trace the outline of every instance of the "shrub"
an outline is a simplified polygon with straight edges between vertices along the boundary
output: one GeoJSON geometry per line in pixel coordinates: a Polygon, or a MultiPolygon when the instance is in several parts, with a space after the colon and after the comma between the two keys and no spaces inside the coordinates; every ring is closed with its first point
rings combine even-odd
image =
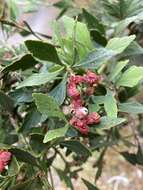
{"type": "MultiPolygon", "coordinates": [[[[140,126],[141,122],[141,115],[143,112],[143,105],[134,98],[136,94],[142,90],[141,82],[143,78],[143,67],[130,64],[133,56],[143,53],[142,47],[138,44],[138,40],[133,32],[125,32],[130,23],[137,20],[141,17],[140,12],[141,6],[134,9],[135,15],[123,6],[123,15],[119,15],[118,10],[114,11],[114,7],[120,7],[130,2],[140,4],[138,0],[131,1],[125,0],[114,3],[104,2],[108,17],[112,18],[113,26],[109,25],[110,21],[103,18],[102,22],[88,11],[84,9],[80,13],[80,22],[77,17],[74,19],[64,15],[60,20],[54,22],[53,27],[54,32],[52,39],[28,40],[19,47],[13,47],[12,51],[8,50],[10,59],[3,60],[1,67],[0,116],[0,133],[1,137],[0,142],[0,188],[12,190],[41,189],[54,189],[52,181],[48,179],[52,169],[56,170],[61,180],[65,180],[66,186],[73,190],[72,178],[77,178],[79,172],[88,158],[92,156],[93,152],[98,152],[99,157],[94,161],[98,171],[95,175],[95,182],[100,176],[102,172],[104,157],[108,148],[119,148],[121,141],[129,150],[128,145],[134,145],[136,148],[136,153],[132,153],[127,151],[118,151],[126,160],[132,164],[143,164],[143,155],[139,137],[136,130],[132,124],[135,115],[139,115],[138,120],[140,126]],[[132,135],[135,139],[135,143],[131,141],[128,135],[121,133],[122,129],[132,126],[132,135]],[[64,170],[54,167],[54,161],[59,155],[64,162],[64,170]],[[3,152],[7,154],[4,158],[1,156],[3,152]],[[73,161],[69,161],[66,157],[70,157],[73,161]],[[109,32],[112,27],[112,32],[109,36],[109,32]],[[76,164],[77,169],[73,169],[76,164]]],[[[89,190],[98,188],[83,178],[83,181],[89,190]]],[[[13,21],[1,19],[1,23],[17,27],[13,21]]],[[[3,55],[7,55],[6,48],[3,55]]]]}

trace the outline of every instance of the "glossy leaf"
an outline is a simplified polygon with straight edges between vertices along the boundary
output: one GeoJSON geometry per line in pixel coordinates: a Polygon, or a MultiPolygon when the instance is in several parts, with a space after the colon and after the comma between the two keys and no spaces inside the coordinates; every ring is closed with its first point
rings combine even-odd
{"type": "Polygon", "coordinates": [[[94,126],[93,128],[90,128],[91,132],[92,132],[96,131],[96,127],[98,129],[110,129],[111,128],[119,125],[125,123],[126,119],[124,118],[112,118],[104,116],[100,118],[102,119],[101,120],[99,124],[94,126]]]}
{"type": "Polygon", "coordinates": [[[139,83],[142,78],[143,80],[143,67],[131,66],[130,68],[123,73],[117,82],[117,85],[120,86],[133,87],[139,83]]]}
{"type": "Polygon", "coordinates": [[[64,102],[66,95],[66,89],[67,77],[67,73],[63,78],[63,80],[48,94],[53,97],[58,103],[60,105],[64,102]]]}
{"type": "Polygon", "coordinates": [[[25,88],[21,89],[18,89],[14,91],[9,94],[12,99],[13,99],[15,104],[18,105],[22,103],[27,103],[32,102],[32,90],[26,89],[27,88],[23,89],[25,88]]]}
{"type": "Polygon", "coordinates": [[[130,44],[135,38],[135,35],[133,35],[128,37],[114,38],[110,39],[105,48],[99,48],[95,50],[94,50],[87,55],[85,59],[83,59],[79,64],[75,65],[78,66],[86,68],[95,69],[99,68],[102,64],[106,62],[110,59],[116,55],[117,55],[123,52],[130,44]]]}
{"type": "Polygon", "coordinates": [[[58,118],[66,120],[64,115],[62,111],[60,109],[58,104],[54,99],[54,98],[49,96],[45,94],[39,93],[34,93],[33,96],[35,102],[38,110],[39,110],[40,113],[45,114],[49,117],[58,117],[58,118]]]}
{"type": "Polygon", "coordinates": [[[9,189],[12,190],[23,190],[30,189],[30,187],[32,184],[33,183],[36,181],[37,181],[37,177],[33,177],[29,179],[28,179],[25,181],[21,183],[19,183],[15,185],[11,188],[9,189]]]}
{"type": "Polygon", "coordinates": [[[63,69],[63,67],[60,68],[60,69],[54,72],[47,72],[35,74],[32,75],[26,79],[17,86],[17,89],[24,87],[37,86],[44,84],[51,81],[51,80],[55,79],[58,74],[59,76],[59,74],[63,69]]]}
{"type": "Polygon", "coordinates": [[[0,107],[5,110],[11,112],[13,111],[14,107],[14,102],[9,96],[4,93],[5,92],[0,91],[0,107]]]}
{"type": "Polygon", "coordinates": [[[124,152],[120,152],[121,155],[129,162],[134,165],[138,164],[137,163],[136,154],[132,153],[124,152]]]}
{"type": "MultiPolygon", "coordinates": [[[[90,49],[92,48],[92,42],[91,44],[90,34],[85,24],[80,22],[77,22],[76,27],[76,31],[75,35],[76,35],[75,39],[86,47],[90,49]]],[[[74,19],[71,18],[66,16],[63,16],[62,20],[64,24],[65,32],[66,30],[66,35],[68,38],[72,38],[75,25],[75,23],[74,19]]]]}
{"type": "Polygon", "coordinates": [[[55,168],[60,178],[60,180],[65,182],[66,186],[70,188],[72,190],[73,190],[73,187],[71,177],[66,174],[65,171],[60,170],[62,169],[55,168]]]}
{"type": "Polygon", "coordinates": [[[32,154],[25,150],[17,148],[10,148],[10,152],[16,157],[16,159],[22,162],[28,163],[32,165],[38,166],[37,160],[32,154]]]}
{"type": "Polygon", "coordinates": [[[121,38],[116,37],[109,40],[106,46],[107,49],[114,51],[118,54],[122,53],[130,44],[134,40],[136,36],[134,35],[130,35],[132,36],[119,37],[121,38]]]}
{"type": "Polygon", "coordinates": [[[99,190],[96,186],[92,184],[88,181],[84,179],[82,179],[84,183],[88,189],[89,190],[99,190]]]}
{"type": "Polygon", "coordinates": [[[7,66],[2,70],[2,72],[6,72],[18,70],[24,70],[28,69],[32,67],[38,63],[31,55],[32,54],[27,54],[25,55],[21,58],[18,60],[14,62],[13,62],[7,66]]]}
{"type": "Polygon", "coordinates": [[[65,136],[67,131],[68,131],[69,125],[67,125],[64,127],[51,130],[48,131],[45,136],[43,142],[46,143],[61,137],[64,137],[65,136]]]}
{"type": "Polygon", "coordinates": [[[85,157],[89,157],[91,154],[90,150],[84,145],[78,141],[74,140],[67,140],[69,141],[64,141],[60,143],[61,145],[65,147],[79,155],[79,154],[85,156],[85,157]]]}
{"type": "Polygon", "coordinates": [[[124,67],[128,64],[129,60],[124,60],[126,61],[119,61],[115,67],[112,71],[109,77],[110,77],[110,80],[114,82],[114,80],[120,73],[124,67]]]}
{"type": "Polygon", "coordinates": [[[111,50],[107,50],[106,48],[98,48],[98,49],[91,51],[81,62],[74,66],[79,67],[87,68],[94,69],[95,69],[99,68],[102,64],[106,62],[110,59],[115,55],[117,54],[115,52],[111,50]]]}
{"type": "Polygon", "coordinates": [[[107,90],[107,93],[105,97],[104,106],[106,112],[108,117],[115,118],[117,118],[118,109],[117,108],[117,103],[115,97],[113,96],[113,92],[112,92],[109,90],[107,90]]]}
{"type": "Polygon", "coordinates": [[[8,175],[10,176],[17,175],[18,174],[20,169],[20,165],[19,165],[18,161],[17,161],[15,156],[12,156],[12,159],[9,166],[8,171],[8,175]]]}
{"type": "Polygon", "coordinates": [[[32,128],[36,126],[40,123],[42,118],[42,114],[35,109],[33,110],[27,114],[25,118],[21,128],[20,127],[20,131],[27,132],[32,128]]]}
{"type": "Polygon", "coordinates": [[[104,34],[105,30],[104,27],[100,21],[94,16],[87,11],[88,10],[83,9],[83,15],[90,30],[91,29],[95,29],[101,33],[102,34],[104,34]]]}
{"type": "Polygon", "coordinates": [[[143,54],[143,48],[135,41],[133,41],[126,49],[123,54],[123,56],[131,56],[143,54]]]}
{"type": "Polygon", "coordinates": [[[58,56],[56,49],[53,45],[46,42],[40,41],[29,40],[25,41],[25,44],[28,49],[30,52],[34,57],[44,61],[54,62],[55,63],[60,64],[61,62],[58,56]]]}
{"type": "Polygon", "coordinates": [[[120,112],[130,113],[137,114],[143,113],[143,104],[142,104],[138,102],[129,102],[125,103],[120,103],[118,106],[120,112]]]}

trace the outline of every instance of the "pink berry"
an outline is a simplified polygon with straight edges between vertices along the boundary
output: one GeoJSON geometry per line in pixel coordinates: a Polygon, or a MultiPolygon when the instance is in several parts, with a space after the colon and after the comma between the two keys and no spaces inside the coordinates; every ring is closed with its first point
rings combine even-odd
{"type": "Polygon", "coordinates": [[[5,165],[1,160],[0,162],[0,173],[2,173],[5,169],[5,165]]]}
{"type": "Polygon", "coordinates": [[[85,117],[88,113],[88,112],[87,108],[83,107],[80,107],[74,110],[74,114],[77,118],[81,119],[85,118],[85,117]]]}
{"type": "Polygon", "coordinates": [[[10,152],[6,151],[0,151],[0,172],[2,172],[5,168],[5,167],[9,162],[11,159],[12,154],[10,152]]]}
{"type": "Polygon", "coordinates": [[[90,96],[94,94],[94,89],[95,91],[94,86],[90,86],[86,89],[86,93],[89,97],[90,96]]]}
{"type": "Polygon", "coordinates": [[[83,101],[79,96],[77,99],[73,99],[71,102],[71,105],[73,109],[76,109],[82,107],[83,103],[83,101]]]}
{"type": "Polygon", "coordinates": [[[73,83],[69,83],[67,87],[67,92],[69,97],[76,98],[78,98],[80,95],[80,93],[76,87],[77,86],[73,83]]]}
{"type": "Polygon", "coordinates": [[[76,128],[83,134],[88,134],[89,130],[88,126],[87,125],[86,119],[82,119],[76,118],[75,116],[70,120],[70,124],[74,126],[76,128]]]}
{"type": "Polygon", "coordinates": [[[99,113],[94,112],[90,113],[87,117],[87,124],[98,124],[100,121],[100,115],[98,114],[99,113]]]}
{"type": "Polygon", "coordinates": [[[69,82],[70,83],[79,84],[83,82],[84,82],[84,80],[83,76],[77,75],[72,75],[71,77],[70,75],[69,82]]]}
{"type": "Polygon", "coordinates": [[[84,81],[89,84],[91,85],[96,84],[100,81],[101,77],[99,76],[95,73],[91,71],[87,71],[87,73],[84,77],[84,81]]]}
{"type": "Polygon", "coordinates": [[[1,151],[0,154],[0,161],[5,162],[3,163],[8,163],[10,161],[11,157],[11,153],[7,151],[1,151]]]}

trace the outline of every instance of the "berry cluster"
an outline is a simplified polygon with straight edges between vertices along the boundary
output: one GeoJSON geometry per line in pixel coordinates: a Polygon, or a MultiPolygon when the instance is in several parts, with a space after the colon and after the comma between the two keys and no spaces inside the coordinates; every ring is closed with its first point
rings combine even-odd
{"type": "Polygon", "coordinates": [[[2,173],[5,169],[5,168],[8,164],[11,159],[12,154],[10,152],[6,151],[0,151],[0,173],[2,173]]]}
{"type": "Polygon", "coordinates": [[[82,93],[83,94],[89,95],[87,96],[93,95],[95,87],[101,80],[101,77],[93,72],[88,70],[86,74],[82,76],[78,75],[71,75],[68,82],[67,89],[68,96],[71,98],[71,107],[73,112],[72,113],[72,117],[70,121],[70,124],[76,128],[83,134],[88,134],[89,130],[89,129],[88,125],[100,123],[100,115],[97,113],[96,112],[88,113],[88,109],[85,107],[84,106],[85,103],[82,97],[82,93]],[[84,93],[81,87],[81,90],[78,89],[78,86],[82,84],[85,84],[86,86],[86,90],[84,93]]]}

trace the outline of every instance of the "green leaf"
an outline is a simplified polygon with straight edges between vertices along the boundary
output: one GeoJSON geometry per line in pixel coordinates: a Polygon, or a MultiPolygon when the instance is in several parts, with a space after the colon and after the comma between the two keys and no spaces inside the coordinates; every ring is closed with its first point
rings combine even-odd
{"type": "Polygon", "coordinates": [[[105,96],[92,96],[92,99],[94,103],[100,104],[104,104],[105,98],[105,96]]]}
{"type": "Polygon", "coordinates": [[[115,52],[111,50],[107,50],[106,48],[98,48],[98,49],[91,51],[81,62],[74,66],[79,67],[94,69],[98,69],[102,64],[106,62],[110,59],[115,55],[117,54],[115,52]]]}
{"type": "Polygon", "coordinates": [[[60,0],[62,1],[59,1],[55,3],[54,4],[55,7],[61,8],[65,9],[63,8],[68,8],[72,7],[72,1],[64,0],[60,0]]]}
{"type": "Polygon", "coordinates": [[[60,64],[61,62],[57,54],[56,48],[53,45],[46,42],[40,41],[29,40],[25,41],[25,44],[26,46],[30,52],[34,57],[44,61],[54,62],[55,63],[60,64]]]}
{"type": "Polygon", "coordinates": [[[5,92],[0,91],[0,107],[10,112],[12,112],[14,108],[14,102],[9,96],[4,93],[5,92]]]}
{"type": "Polygon", "coordinates": [[[109,90],[107,90],[107,93],[105,97],[104,106],[106,112],[108,117],[115,118],[117,118],[117,114],[118,112],[116,99],[114,98],[113,93],[109,90]]]}
{"type": "Polygon", "coordinates": [[[8,171],[8,175],[10,176],[17,175],[19,173],[20,167],[18,161],[17,161],[15,156],[12,156],[12,159],[9,166],[8,171]]]}
{"type": "Polygon", "coordinates": [[[42,118],[42,114],[35,109],[34,109],[28,113],[24,119],[24,121],[22,127],[21,126],[20,131],[27,132],[32,128],[36,126],[40,123],[42,118]]]}
{"type": "Polygon", "coordinates": [[[18,89],[14,91],[9,94],[10,96],[14,101],[15,105],[18,105],[22,103],[27,103],[32,102],[32,90],[26,89],[27,88],[23,89],[25,88],[21,89],[18,89]]]}
{"type": "Polygon", "coordinates": [[[115,82],[114,81],[114,80],[120,73],[124,67],[128,64],[129,60],[125,60],[123,61],[119,61],[112,71],[109,77],[111,81],[115,82]]]}
{"type": "Polygon", "coordinates": [[[9,0],[8,5],[10,17],[11,20],[17,20],[18,17],[20,12],[19,13],[19,8],[17,4],[16,0],[9,0]]]}
{"type": "MultiPolygon", "coordinates": [[[[88,29],[84,23],[78,22],[77,21],[76,28],[76,32],[75,36],[76,34],[75,38],[77,42],[79,42],[89,49],[93,48],[92,47],[92,43],[90,38],[90,34],[88,30],[88,29]]],[[[74,19],[71,18],[66,16],[63,16],[62,18],[63,24],[64,22],[64,27],[66,32],[66,36],[69,38],[72,38],[73,36],[74,26],[75,28],[75,23],[74,19]]]]}
{"type": "Polygon", "coordinates": [[[143,67],[131,66],[130,68],[123,73],[117,82],[117,86],[133,87],[137,85],[142,78],[143,80],[143,67]]]}
{"type": "Polygon", "coordinates": [[[143,54],[143,48],[135,41],[133,41],[126,49],[123,53],[123,56],[131,56],[143,54]]]}
{"type": "Polygon", "coordinates": [[[109,60],[116,55],[117,55],[123,52],[135,38],[135,35],[133,35],[128,37],[114,38],[110,39],[105,48],[99,48],[90,52],[81,62],[74,66],[79,67],[94,69],[97,69],[103,64],[109,60]]]}
{"type": "Polygon", "coordinates": [[[10,148],[9,150],[16,158],[18,160],[22,162],[28,163],[32,165],[38,166],[37,159],[29,152],[25,150],[18,148],[14,147],[16,148],[10,148]]]}
{"type": "Polygon", "coordinates": [[[124,0],[114,1],[104,0],[103,2],[106,9],[110,15],[111,16],[115,17],[116,19],[121,20],[125,19],[126,17],[130,17],[136,15],[140,13],[142,13],[143,9],[143,5],[142,0],[124,0]]]}
{"type": "Polygon", "coordinates": [[[100,108],[99,104],[97,103],[93,103],[95,104],[89,104],[88,107],[90,113],[93,112],[98,112],[100,108]]]}
{"type": "Polygon", "coordinates": [[[103,45],[104,47],[107,43],[107,41],[104,35],[105,33],[104,25],[102,25],[102,23],[94,16],[88,12],[86,11],[88,10],[83,9],[83,17],[85,18],[85,22],[86,22],[90,31],[90,35],[92,36],[93,40],[97,42],[97,43],[103,45]]]}
{"type": "Polygon", "coordinates": [[[124,123],[126,120],[125,118],[113,118],[104,116],[100,118],[102,119],[101,120],[99,124],[97,125],[95,125],[95,127],[90,128],[91,132],[97,131],[95,130],[97,129],[109,129],[113,127],[117,126],[124,123]]]}
{"type": "Polygon", "coordinates": [[[119,111],[120,112],[131,113],[138,114],[143,113],[143,104],[141,104],[137,102],[128,102],[126,103],[121,103],[118,105],[119,111]]]}
{"type": "Polygon", "coordinates": [[[19,138],[20,137],[16,134],[6,133],[5,136],[5,138],[3,142],[6,144],[11,145],[18,142],[19,138]]]}
{"type": "Polygon", "coordinates": [[[137,161],[138,164],[143,165],[143,149],[141,145],[138,145],[138,149],[136,157],[137,161]]]}
{"type": "Polygon", "coordinates": [[[54,80],[60,73],[64,68],[65,67],[61,67],[60,69],[54,72],[49,73],[51,72],[49,72],[34,74],[29,77],[22,82],[17,86],[17,89],[24,87],[37,86],[44,84],[51,81],[52,80],[54,80]]]}
{"type": "Polygon", "coordinates": [[[35,155],[39,157],[43,154],[43,150],[44,152],[46,148],[47,150],[47,144],[45,144],[43,143],[44,135],[42,133],[38,133],[34,132],[36,133],[30,133],[30,145],[32,149],[33,150],[35,155]]]}
{"type": "Polygon", "coordinates": [[[39,93],[34,93],[33,96],[35,102],[38,110],[39,110],[40,113],[45,114],[50,117],[57,117],[66,121],[66,119],[63,113],[60,109],[58,104],[54,99],[54,98],[49,96],[45,94],[39,93]]]}
{"type": "Polygon", "coordinates": [[[15,185],[11,188],[9,189],[12,190],[25,190],[29,189],[30,190],[30,186],[34,183],[35,183],[36,180],[37,182],[37,177],[33,177],[23,182],[20,182],[15,185]]]}
{"type": "Polygon", "coordinates": [[[91,151],[84,145],[78,141],[76,140],[67,140],[69,141],[64,141],[60,143],[62,146],[66,147],[70,150],[74,152],[78,155],[79,155],[79,154],[84,156],[87,157],[91,156],[91,151]]]}
{"type": "Polygon", "coordinates": [[[7,150],[11,148],[11,146],[6,144],[0,143],[0,149],[4,149],[7,150]]]}
{"type": "Polygon", "coordinates": [[[121,155],[130,163],[134,165],[138,164],[137,163],[136,154],[125,152],[120,152],[121,155]]]}
{"type": "Polygon", "coordinates": [[[69,125],[67,124],[66,126],[61,128],[50,130],[47,132],[44,138],[43,142],[46,143],[61,137],[64,137],[65,136],[67,131],[68,131],[69,125]]]}
{"type": "Polygon", "coordinates": [[[84,179],[82,179],[84,183],[88,189],[89,190],[99,190],[96,186],[92,184],[88,181],[84,179]]]}
{"type": "Polygon", "coordinates": [[[62,81],[48,94],[53,97],[59,104],[59,105],[63,104],[64,101],[66,96],[66,88],[67,78],[67,74],[64,75],[66,76],[64,76],[62,81]]]}
{"type": "Polygon", "coordinates": [[[115,36],[117,36],[122,35],[124,31],[125,31],[129,24],[136,21],[140,19],[138,15],[134,15],[136,16],[129,17],[125,19],[120,21],[121,22],[118,22],[116,27],[115,28],[115,36]]]}
{"type": "Polygon", "coordinates": [[[7,66],[1,71],[3,72],[7,72],[12,71],[19,70],[19,69],[23,71],[24,70],[28,69],[32,67],[38,63],[31,55],[32,54],[29,54],[25,55],[21,58],[18,60],[14,62],[13,62],[7,66]]]}
{"type": "Polygon", "coordinates": [[[66,186],[73,190],[73,187],[71,177],[66,174],[66,172],[61,170],[62,169],[55,168],[60,178],[60,180],[65,182],[66,186]]]}
{"type": "Polygon", "coordinates": [[[130,35],[132,36],[127,36],[119,38],[117,37],[113,38],[109,40],[106,46],[107,49],[114,51],[118,54],[122,53],[130,44],[136,37],[135,35],[130,35]]]}
{"type": "Polygon", "coordinates": [[[83,10],[83,15],[90,30],[91,29],[95,29],[101,33],[102,34],[106,33],[105,32],[104,26],[103,26],[101,22],[100,24],[100,21],[94,16],[88,12],[84,9],[83,10]]]}
{"type": "Polygon", "coordinates": [[[99,44],[104,47],[105,45],[106,47],[107,41],[107,40],[104,35],[101,35],[101,33],[95,29],[94,30],[90,30],[90,34],[93,40],[94,41],[98,44],[99,44]]]}

